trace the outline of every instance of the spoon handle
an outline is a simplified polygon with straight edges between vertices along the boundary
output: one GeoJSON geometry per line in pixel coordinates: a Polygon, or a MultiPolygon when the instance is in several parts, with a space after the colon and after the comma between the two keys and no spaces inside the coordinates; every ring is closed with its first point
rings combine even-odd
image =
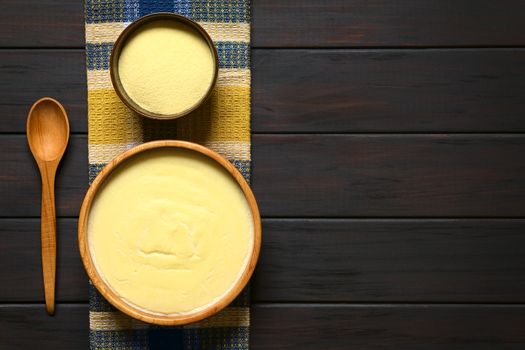
{"type": "Polygon", "coordinates": [[[55,205],[54,184],[56,168],[45,163],[41,170],[42,182],[41,228],[41,237],[42,263],[44,287],[45,296],[46,310],[49,315],[53,315],[55,308],[55,286],[56,264],[56,218],[55,205]]]}

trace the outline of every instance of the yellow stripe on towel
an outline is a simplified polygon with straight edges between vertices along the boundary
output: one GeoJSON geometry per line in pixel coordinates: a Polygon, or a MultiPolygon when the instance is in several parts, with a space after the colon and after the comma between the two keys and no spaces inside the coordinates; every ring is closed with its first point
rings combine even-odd
{"type": "MultiPolygon", "coordinates": [[[[118,311],[92,311],[89,316],[90,318],[90,330],[95,331],[116,331],[121,330],[144,329],[149,328],[148,324],[142,322],[129,317],[118,311]]],[[[189,325],[183,327],[186,328],[208,328],[231,327],[248,327],[250,319],[250,309],[247,307],[228,307],[216,315],[202,321],[189,325]]]]}
{"type": "Polygon", "coordinates": [[[138,141],[142,141],[142,118],[131,111],[125,106],[113,90],[88,90],[88,112],[89,116],[88,120],[89,134],[89,144],[110,144],[123,143],[125,144],[138,141]]]}
{"type": "Polygon", "coordinates": [[[186,117],[180,118],[177,122],[177,136],[182,139],[187,139],[202,143],[206,141],[210,142],[223,141],[250,141],[250,88],[241,86],[217,86],[209,100],[206,104],[186,117]]]}
{"type": "MultiPolygon", "coordinates": [[[[218,86],[214,91],[209,101],[203,106],[186,117],[180,118],[177,122],[177,136],[186,139],[191,139],[197,142],[234,141],[250,141],[250,122],[249,118],[250,112],[249,100],[250,96],[250,88],[239,86],[218,86]]],[[[120,100],[112,89],[88,90],[89,134],[89,144],[104,144],[129,143],[143,140],[143,119],[128,109],[120,100]],[[113,132],[107,133],[108,124],[113,132]]]]}
{"type": "Polygon", "coordinates": [[[148,325],[144,323],[134,319],[118,311],[100,312],[96,312],[92,311],[89,315],[90,326],[90,330],[101,331],[115,331],[120,330],[143,329],[147,329],[148,325]]]}

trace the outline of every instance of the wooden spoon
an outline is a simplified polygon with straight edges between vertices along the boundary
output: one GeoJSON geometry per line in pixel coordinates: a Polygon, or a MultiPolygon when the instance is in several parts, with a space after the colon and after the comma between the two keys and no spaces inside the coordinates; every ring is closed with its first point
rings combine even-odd
{"type": "Polygon", "coordinates": [[[34,103],[29,112],[27,122],[27,135],[29,146],[38,166],[41,175],[42,185],[41,226],[41,237],[42,263],[46,309],[48,315],[53,315],[55,307],[56,246],[56,220],[54,186],[56,170],[68,144],[69,136],[69,123],[64,107],[57,101],[47,96],[34,103]]]}

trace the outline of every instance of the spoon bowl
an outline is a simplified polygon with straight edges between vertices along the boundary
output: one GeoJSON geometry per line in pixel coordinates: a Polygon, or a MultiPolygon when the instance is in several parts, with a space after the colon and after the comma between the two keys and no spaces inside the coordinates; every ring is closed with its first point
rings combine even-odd
{"type": "Polygon", "coordinates": [[[65,110],[59,102],[53,99],[47,97],[41,99],[34,103],[29,113],[27,124],[28,141],[31,151],[35,158],[39,158],[43,161],[50,161],[60,159],[64,153],[68,143],[69,135],[69,124],[65,110]]]}
{"type": "Polygon", "coordinates": [[[49,97],[45,97],[35,102],[29,112],[27,123],[27,137],[30,150],[34,157],[40,171],[42,187],[41,222],[41,238],[42,264],[46,310],[49,315],[54,314],[55,304],[56,249],[56,217],[54,187],[56,171],[67,146],[69,138],[69,122],[64,108],[59,102],[49,97]]]}

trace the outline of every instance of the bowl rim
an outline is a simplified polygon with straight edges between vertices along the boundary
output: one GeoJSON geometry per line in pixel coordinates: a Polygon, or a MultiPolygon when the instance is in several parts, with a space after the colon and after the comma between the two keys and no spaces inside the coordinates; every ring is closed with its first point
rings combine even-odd
{"type": "Polygon", "coordinates": [[[210,36],[203,27],[196,22],[184,16],[175,13],[163,12],[156,12],[139,18],[127,26],[120,34],[116,40],[111,51],[109,63],[110,78],[114,89],[116,93],[124,104],[133,111],[145,117],[160,120],[168,120],[180,118],[189,114],[204,104],[210,97],[215,87],[218,78],[219,62],[217,50],[210,36]],[[213,77],[206,94],[202,96],[200,100],[187,109],[177,113],[164,115],[152,112],[139,106],[126,92],[120,79],[118,63],[121,52],[128,38],[145,24],[160,20],[171,20],[184,23],[199,32],[206,41],[212,53],[214,65],[213,73],[213,77]]]}
{"type": "Polygon", "coordinates": [[[261,243],[261,220],[259,210],[252,190],[242,175],[233,164],[217,153],[204,146],[192,142],[177,140],[161,140],[146,143],[136,146],[120,154],[110,161],[99,173],[87,191],[81,207],[78,224],[78,237],[80,254],[86,271],[92,283],[101,294],[117,309],[134,318],[151,324],[170,326],[183,325],[199,321],[216,314],[227,306],[237,297],[248,282],[255,268],[259,255],[261,243]],[[112,172],[127,160],[139,154],[161,148],[177,148],[195,151],[217,162],[235,179],[243,192],[251,210],[254,228],[254,242],[250,258],[241,276],[228,292],[219,299],[206,307],[195,312],[181,315],[161,315],[138,308],[120,298],[100,276],[92,260],[88,242],[88,233],[87,228],[89,212],[94,199],[98,191],[112,172]]]}

